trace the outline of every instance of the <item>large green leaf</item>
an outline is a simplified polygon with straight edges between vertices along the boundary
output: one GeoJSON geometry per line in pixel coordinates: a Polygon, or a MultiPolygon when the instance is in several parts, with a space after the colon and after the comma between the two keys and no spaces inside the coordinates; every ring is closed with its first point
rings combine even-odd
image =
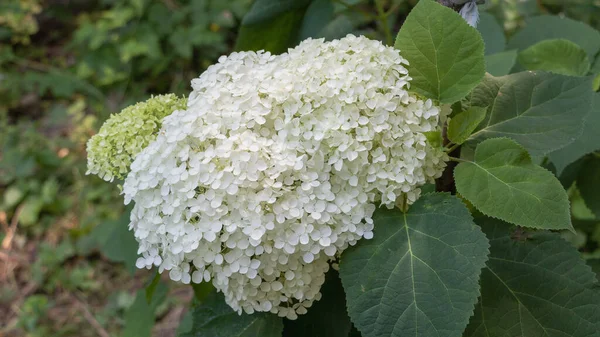
{"type": "Polygon", "coordinates": [[[529,155],[525,149],[517,143],[507,138],[488,139],[476,147],[474,160],[462,162],[455,168],[454,174],[457,191],[484,214],[518,225],[535,228],[556,229],[572,229],[569,209],[569,202],[566,192],[556,177],[550,172],[539,166],[533,164],[529,155]]]}
{"type": "Polygon", "coordinates": [[[466,206],[457,198],[448,194],[425,194],[411,206],[406,214],[398,209],[388,210],[384,208],[377,210],[374,216],[375,229],[373,240],[363,240],[343,253],[340,264],[340,276],[345,289],[350,317],[364,337],[417,336],[429,337],[433,336],[456,337],[461,335],[473,311],[473,306],[479,293],[477,284],[480,272],[487,258],[488,240],[474,223],[466,206]]]}
{"type": "Polygon", "coordinates": [[[257,0],[253,5],[250,11],[244,18],[238,34],[235,50],[266,50],[276,54],[284,52],[297,41],[304,17],[305,13],[312,0],[257,0]]]}
{"type": "Polygon", "coordinates": [[[134,302],[125,314],[125,325],[121,337],[152,337],[152,331],[155,321],[155,312],[157,308],[166,298],[168,289],[166,285],[162,283],[159,283],[155,292],[150,301],[147,300],[146,292],[143,289],[138,291],[134,302]]]}
{"type": "Polygon", "coordinates": [[[193,308],[193,326],[191,332],[182,336],[187,337],[279,337],[282,335],[283,327],[282,319],[271,313],[255,313],[251,315],[245,314],[239,315],[234,311],[225,303],[224,296],[220,293],[212,292],[199,304],[193,308]]]}
{"type": "Polygon", "coordinates": [[[494,76],[503,76],[509,74],[515,63],[517,58],[517,50],[512,50],[485,56],[486,68],[487,72],[494,76]]]}
{"type": "Polygon", "coordinates": [[[312,0],[256,0],[248,13],[244,17],[242,23],[244,25],[250,25],[268,21],[279,15],[283,14],[287,12],[308,7],[312,0]]]}
{"type": "Polygon", "coordinates": [[[130,209],[127,209],[118,220],[112,221],[106,221],[96,226],[88,236],[93,242],[94,246],[100,250],[103,255],[112,261],[117,262],[123,262],[128,270],[132,273],[136,270],[135,263],[138,257],[137,251],[139,246],[134,236],[133,232],[128,229],[130,213],[130,209]]]}
{"type": "Polygon", "coordinates": [[[145,294],[147,303],[150,304],[152,301],[155,292],[157,287],[160,283],[161,274],[157,271],[159,270],[157,268],[154,275],[151,280],[147,285],[145,288],[145,294]]]}
{"type": "Polygon", "coordinates": [[[283,337],[348,337],[352,327],[352,324],[346,310],[346,305],[345,294],[337,271],[331,269],[326,276],[325,284],[321,287],[322,298],[310,307],[307,314],[299,315],[298,320],[285,320],[283,337]]]}
{"type": "Polygon", "coordinates": [[[477,26],[477,30],[479,31],[482,36],[485,46],[485,55],[490,55],[502,52],[504,51],[506,44],[506,40],[503,27],[500,25],[494,16],[486,12],[481,12],[479,22],[477,26]]]}
{"type": "Polygon", "coordinates": [[[576,44],[568,40],[562,39],[551,39],[542,41],[534,45],[529,47],[521,52],[518,57],[519,63],[529,70],[543,70],[565,75],[574,76],[583,76],[590,70],[590,63],[586,52],[576,44]]]}
{"type": "Polygon", "coordinates": [[[593,106],[585,122],[582,134],[575,141],[563,148],[553,152],[548,155],[549,158],[555,166],[559,175],[570,163],[574,162],[584,155],[600,149],[600,93],[594,93],[593,106]]]}
{"type": "Polygon", "coordinates": [[[587,207],[600,219],[600,157],[594,155],[586,158],[578,175],[577,182],[577,186],[579,189],[581,196],[584,200],[587,207]]]}
{"type": "MultiPolygon", "coordinates": [[[[586,158],[582,157],[571,164],[565,167],[565,168],[560,174],[556,174],[563,187],[567,190],[571,187],[576,180],[580,170],[586,158]]],[[[556,168],[552,163],[547,163],[543,166],[551,170],[556,168]]]]}
{"type": "Polygon", "coordinates": [[[355,34],[355,35],[360,33],[355,31],[356,30],[355,26],[356,22],[350,17],[346,15],[339,15],[331,21],[318,33],[316,37],[323,38],[328,41],[335,39],[340,39],[351,33],[355,34]]]}
{"type": "Polygon", "coordinates": [[[511,232],[510,226],[497,220],[486,218],[479,221],[491,244],[491,252],[487,267],[483,269],[481,279],[481,296],[474,315],[465,332],[465,337],[530,337],[534,336],[561,337],[600,337],[600,294],[595,287],[595,275],[582,259],[577,251],[557,234],[542,232],[527,233],[519,229],[511,232]]]}
{"type": "Polygon", "coordinates": [[[590,111],[593,94],[591,87],[591,78],[570,77],[561,75],[541,72],[524,72],[501,77],[487,76],[474,90],[471,95],[471,106],[489,106],[487,117],[472,137],[478,140],[497,137],[509,137],[514,139],[524,146],[534,156],[540,156],[563,147],[574,141],[582,132],[584,119],[590,111]]]}
{"type": "Polygon", "coordinates": [[[436,99],[443,103],[453,103],[464,97],[478,84],[485,72],[485,65],[483,55],[484,44],[480,34],[454,11],[431,0],[422,0],[413,8],[401,28],[396,40],[395,47],[400,50],[401,55],[410,62],[409,71],[412,78],[411,89],[430,98],[436,99]]]}
{"type": "Polygon", "coordinates": [[[474,106],[458,114],[451,119],[448,125],[447,134],[449,140],[456,144],[462,144],[485,118],[486,114],[486,108],[474,106]]]}
{"type": "Polygon", "coordinates": [[[564,17],[545,15],[527,18],[525,27],[514,35],[509,41],[507,47],[509,49],[517,49],[522,50],[541,41],[551,39],[565,39],[575,43],[585,50],[589,58],[592,59],[600,49],[600,32],[581,22],[564,17]]]}
{"type": "Polygon", "coordinates": [[[300,29],[299,38],[297,38],[301,41],[307,38],[315,38],[319,37],[334,17],[334,6],[331,0],[314,0],[307,9],[300,29]]]}

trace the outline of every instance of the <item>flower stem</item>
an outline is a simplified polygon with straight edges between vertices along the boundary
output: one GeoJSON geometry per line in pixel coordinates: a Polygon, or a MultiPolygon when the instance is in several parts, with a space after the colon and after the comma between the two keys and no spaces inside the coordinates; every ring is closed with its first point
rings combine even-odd
{"type": "Polygon", "coordinates": [[[386,18],[387,17],[391,15],[400,7],[401,3],[397,3],[391,7],[385,14],[386,18]]]}
{"type": "Polygon", "coordinates": [[[407,213],[409,207],[408,206],[407,194],[405,192],[402,196],[402,202],[401,209],[403,213],[407,213]]]}
{"type": "Polygon", "coordinates": [[[455,157],[450,157],[448,158],[452,161],[459,162],[470,162],[470,161],[455,157]]]}
{"type": "Polygon", "coordinates": [[[457,149],[457,148],[461,146],[461,144],[454,144],[449,147],[447,147],[443,150],[447,153],[450,153],[457,149]]]}

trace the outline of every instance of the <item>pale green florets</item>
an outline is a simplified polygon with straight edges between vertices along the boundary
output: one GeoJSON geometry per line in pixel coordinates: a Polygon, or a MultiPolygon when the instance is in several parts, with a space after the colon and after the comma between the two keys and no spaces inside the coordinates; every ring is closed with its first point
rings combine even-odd
{"type": "Polygon", "coordinates": [[[111,115],[109,119],[105,122],[98,133],[87,142],[88,168],[87,174],[95,174],[107,181],[112,181],[116,178],[123,179],[129,171],[129,167],[135,156],[151,142],[156,138],[164,117],[170,115],[173,111],[186,109],[187,98],[180,98],[173,94],[155,96],[147,100],[125,108],[120,113],[111,115]]]}

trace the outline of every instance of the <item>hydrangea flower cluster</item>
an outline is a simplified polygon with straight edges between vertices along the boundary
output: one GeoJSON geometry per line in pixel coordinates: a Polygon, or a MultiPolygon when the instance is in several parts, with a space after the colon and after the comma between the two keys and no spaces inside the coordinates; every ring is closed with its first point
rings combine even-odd
{"type": "Polygon", "coordinates": [[[224,57],[193,81],[187,107],[165,117],[157,138],[135,157],[123,187],[126,202],[135,201],[130,224],[140,245],[137,266],[169,271],[171,279],[185,283],[209,281],[224,294],[228,304],[238,312],[271,312],[293,320],[320,298],[320,290],[330,263],[350,245],[373,236],[373,213],[380,204],[392,208],[400,195],[410,203],[418,199],[420,186],[441,176],[447,158],[443,151],[429,144],[424,133],[439,130],[444,116],[439,107],[407,91],[410,79],[404,60],[397,50],[367,38],[351,36],[329,42],[309,39],[284,54],[275,56],[265,52],[243,52],[224,57]]]}
{"type": "Polygon", "coordinates": [[[187,98],[180,98],[173,94],[155,96],[147,100],[125,108],[118,114],[113,114],[103,125],[98,134],[94,135],[87,143],[88,163],[88,174],[95,174],[107,181],[112,181],[116,178],[123,179],[129,171],[130,164],[135,156],[151,142],[155,139],[164,117],[170,115],[175,109],[185,109],[187,102],[187,98]]]}

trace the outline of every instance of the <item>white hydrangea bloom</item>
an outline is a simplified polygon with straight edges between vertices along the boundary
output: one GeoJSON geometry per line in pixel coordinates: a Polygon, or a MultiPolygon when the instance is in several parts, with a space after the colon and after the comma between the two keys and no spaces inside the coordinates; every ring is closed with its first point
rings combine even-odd
{"type": "Polygon", "coordinates": [[[135,158],[124,184],[126,202],[135,201],[130,224],[140,245],[138,267],[159,266],[159,271],[168,270],[171,279],[185,283],[208,281],[225,294],[226,302],[238,312],[270,311],[293,320],[320,297],[320,289],[331,261],[350,245],[373,236],[373,213],[379,205],[392,207],[399,196],[405,195],[411,204],[419,197],[419,186],[440,176],[447,158],[443,151],[428,144],[424,132],[440,130],[440,108],[407,92],[409,75],[399,51],[375,41],[351,35],[336,41],[307,40],[285,54],[274,56],[267,53],[242,52],[223,57],[193,82],[187,110],[175,112],[165,118],[159,136],[135,158]]]}

